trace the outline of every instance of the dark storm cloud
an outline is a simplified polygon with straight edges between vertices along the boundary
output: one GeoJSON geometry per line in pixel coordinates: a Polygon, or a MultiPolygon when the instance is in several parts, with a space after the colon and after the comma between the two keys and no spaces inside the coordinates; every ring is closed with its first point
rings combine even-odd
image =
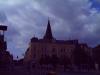
{"type": "Polygon", "coordinates": [[[65,1],[67,0],[63,1],[57,0],[56,1],[52,1],[46,0],[47,1],[43,1],[43,2],[39,4],[45,8],[43,11],[45,11],[46,7],[48,11],[48,13],[50,13],[56,17],[56,19],[60,19],[58,18],[62,19],[65,23],[66,22],[63,26],[63,22],[61,26],[62,26],[62,27],[66,25],[66,27],[70,28],[72,30],[76,30],[77,32],[77,28],[79,30],[83,29],[83,25],[86,23],[83,21],[82,21],[79,19],[78,18],[82,13],[83,17],[84,15],[88,15],[89,12],[85,10],[88,10],[84,8],[80,9],[82,8],[80,6],[82,5],[77,5],[78,4],[77,1],[75,5],[74,1],[73,3],[69,0],[65,1]],[[83,14],[86,13],[88,14],[83,14]],[[70,25],[67,25],[68,24],[70,25]]]}
{"type": "Polygon", "coordinates": [[[43,33],[44,25],[46,22],[43,20],[48,19],[43,16],[45,15],[40,15],[42,14],[38,12],[35,10],[31,8],[33,7],[28,7],[26,8],[25,6],[21,6],[21,7],[16,8],[16,10],[12,9],[6,11],[8,12],[4,12],[7,14],[7,19],[6,23],[8,26],[7,38],[8,42],[8,48],[11,52],[13,54],[16,56],[17,55],[22,55],[25,51],[27,48],[29,42],[31,37],[36,36],[41,37],[44,32],[43,33]]]}
{"type": "Polygon", "coordinates": [[[15,27],[11,24],[9,23],[7,17],[6,13],[2,10],[1,12],[0,10],[0,24],[7,25],[8,27],[8,32],[5,34],[6,38],[5,38],[7,41],[8,47],[7,51],[8,49],[12,55],[14,52],[13,53],[14,50],[12,49],[15,49],[14,45],[13,38],[16,38],[16,36],[20,36],[20,32],[19,34],[18,29],[15,28],[17,27],[15,27]],[[9,48],[10,48],[10,49],[9,50],[9,48]]]}
{"type": "Polygon", "coordinates": [[[46,29],[48,17],[50,19],[52,30],[54,37],[58,39],[78,39],[82,42],[85,42],[92,46],[93,46],[100,43],[99,39],[100,37],[99,33],[100,31],[100,25],[99,27],[100,21],[100,13],[95,8],[91,8],[92,3],[87,0],[62,0],[64,1],[58,0],[29,0],[31,1],[25,0],[25,2],[18,0],[18,2],[17,3],[21,2],[19,3],[21,4],[17,4],[15,3],[16,1],[12,3],[7,4],[5,7],[6,10],[3,9],[5,12],[7,20],[6,23],[9,26],[8,29],[7,35],[8,45],[9,43],[8,48],[14,55],[20,55],[21,57],[22,53],[24,53],[28,46],[30,39],[31,38],[34,36],[41,38],[43,37],[46,29]],[[14,51],[17,50],[16,52],[14,51]]]}
{"type": "MultiPolygon", "coordinates": [[[[100,43],[99,39],[97,38],[100,37],[100,35],[98,34],[100,31],[98,31],[100,28],[99,23],[100,25],[100,22],[98,21],[100,17],[100,13],[97,12],[99,11],[93,8],[92,10],[91,6],[91,2],[88,1],[90,0],[76,0],[78,1],[72,0],[66,0],[62,1],[58,0],[53,1],[51,0],[44,0],[40,3],[39,1],[41,0],[38,0],[37,4],[39,8],[36,9],[40,9],[41,7],[41,10],[46,11],[45,12],[47,15],[51,17],[56,19],[58,19],[54,21],[58,23],[54,23],[58,25],[54,26],[55,28],[52,29],[56,30],[55,37],[60,38],[58,37],[63,38],[70,37],[70,38],[74,37],[72,38],[77,38],[81,40],[85,40],[83,41],[86,42],[90,45],[92,46],[97,44],[98,42],[100,43]],[[61,36],[60,34],[65,34],[61,36]],[[43,9],[44,7],[44,10],[43,9]],[[92,39],[89,39],[90,38],[92,39]]],[[[43,11],[42,13],[44,13],[43,11]]]]}

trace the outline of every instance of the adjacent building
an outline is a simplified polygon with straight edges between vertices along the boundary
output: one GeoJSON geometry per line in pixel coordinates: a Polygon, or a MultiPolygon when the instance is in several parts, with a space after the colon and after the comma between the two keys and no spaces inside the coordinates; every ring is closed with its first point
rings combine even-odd
{"type": "Polygon", "coordinates": [[[13,57],[7,50],[7,43],[4,36],[4,32],[7,31],[7,26],[1,25],[0,26],[0,66],[3,66],[4,63],[4,65],[11,64],[13,61],[13,57]]]}

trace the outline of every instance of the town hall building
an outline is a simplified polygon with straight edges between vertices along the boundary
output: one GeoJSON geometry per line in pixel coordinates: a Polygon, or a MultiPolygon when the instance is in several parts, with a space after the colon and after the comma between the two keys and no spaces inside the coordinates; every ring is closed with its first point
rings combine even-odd
{"type": "Polygon", "coordinates": [[[81,44],[77,41],[79,40],[57,40],[53,37],[52,33],[51,24],[50,26],[50,21],[48,20],[47,28],[44,36],[43,39],[38,39],[37,37],[33,37],[30,41],[29,47],[28,48],[25,54],[24,61],[25,62],[33,62],[38,63],[42,56],[43,57],[47,56],[52,57],[54,55],[58,57],[59,58],[63,57],[64,56],[68,57],[68,58],[72,59],[72,53],[75,49],[77,45],[79,45],[85,49],[87,52],[89,49],[89,48],[86,44],[82,44],[81,42],[81,44]]]}

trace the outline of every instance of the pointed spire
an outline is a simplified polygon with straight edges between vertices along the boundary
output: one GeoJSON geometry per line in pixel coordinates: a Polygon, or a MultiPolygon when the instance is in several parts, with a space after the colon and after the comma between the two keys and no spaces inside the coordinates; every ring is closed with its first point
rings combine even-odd
{"type": "Polygon", "coordinates": [[[44,39],[48,39],[49,40],[53,39],[52,32],[50,24],[50,21],[48,19],[48,23],[46,32],[44,36],[44,39]]]}

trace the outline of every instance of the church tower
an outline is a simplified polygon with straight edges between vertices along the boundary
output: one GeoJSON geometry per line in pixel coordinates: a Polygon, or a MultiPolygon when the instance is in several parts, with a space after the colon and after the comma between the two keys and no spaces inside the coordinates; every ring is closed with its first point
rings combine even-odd
{"type": "Polygon", "coordinates": [[[7,26],[1,25],[0,26],[0,51],[5,51],[7,48],[7,44],[4,38],[4,32],[7,31],[7,26]]]}
{"type": "Polygon", "coordinates": [[[50,25],[50,21],[48,19],[48,22],[46,32],[44,36],[45,41],[46,40],[50,40],[54,39],[52,33],[51,26],[50,25]]]}

